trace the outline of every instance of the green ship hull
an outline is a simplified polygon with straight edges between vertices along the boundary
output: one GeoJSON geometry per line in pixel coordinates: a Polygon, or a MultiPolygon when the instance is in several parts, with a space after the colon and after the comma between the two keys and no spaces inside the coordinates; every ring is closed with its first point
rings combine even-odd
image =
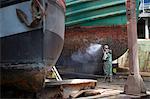
{"type": "MultiPolygon", "coordinates": [[[[126,0],[66,0],[66,8],[67,6],[66,13],[66,23],[65,23],[67,27],[70,26],[104,26],[121,25],[125,25],[127,23],[126,12],[126,0]]],[[[137,15],[138,13],[139,0],[136,0],[137,6],[137,15]]]]}

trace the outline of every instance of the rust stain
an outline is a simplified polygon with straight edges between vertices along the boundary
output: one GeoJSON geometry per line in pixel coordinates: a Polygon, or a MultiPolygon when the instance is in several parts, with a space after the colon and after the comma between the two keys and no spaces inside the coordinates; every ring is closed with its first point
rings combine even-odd
{"type": "Polygon", "coordinates": [[[115,59],[122,55],[126,50],[127,48],[127,30],[126,26],[108,26],[106,27],[74,27],[66,28],[65,36],[65,40],[64,47],[62,55],[66,56],[70,56],[71,54],[79,49],[83,49],[91,43],[109,44],[109,45],[113,51],[113,59],[115,59]]]}
{"type": "Polygon", "coordinates": [[[11,86],[15,86],[19,88],[20,89],[25,90],[29,92],[35,92],[39,91],[42,87],[44,82],[45,72],[45,70],[44,69],[38,70],[34,69],[30,71],[24,69],[22,70],[18,70],[12,69],[10,70],[6,69],[8,70],[4,70],[0,71],[2,72],[1,78],[2,77],[1,85],[11,86]]]}
{"type": "MultiPolygon", "coordinates": [[[[91,47],[92,44],[102,46],[100,45],[108,44],[112,50],[113,55],[113,59],[116,59],[126,52],[127,48],[127,29],[126,25],[118,26],[96,27],[90,26],[92,27],[67,27],[66,30],[65,34],[64,47],[61,55],[57,63],[58,66],[62,66],[60,68],[65,72],[71,72],[89,74],[103,74],[103,68],[102,70],[103,64],[102,56],[103,56],[101,48],[96,52],[90,54],[86,51],[91,47]]],[[[90,51],[92,51],[91,48],[90,51]]]]}

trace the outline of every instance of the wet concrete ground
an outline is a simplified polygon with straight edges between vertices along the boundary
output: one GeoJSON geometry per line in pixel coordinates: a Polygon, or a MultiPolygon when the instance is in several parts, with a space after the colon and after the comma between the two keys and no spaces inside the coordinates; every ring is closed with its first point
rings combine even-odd
{"type": "MultiPolygon", "coordinates": [[[[108,88],[120,90],[124,90],[124,86],[126,82],[126,79],[125,78],[121,78],[117,79],[119,78],[115,78],[114,77],[113,82],[109,83],[111,82],[104,82],[104,80],[105,79],[101,78],[96,79],[98,80],[97,87],[104,88],[108,88]]],[[[146,80],[144,80],[145,85],[148,91],[150,91],[150,76],[148,81],[148,79],[146,80]]]]}
{"type": "MultiPolygon", "coordinates": [[[[101,99],[150,99],[150,78],[149,80],[150,76],[148,79],[147,77],[145,81],[144,79],[145,86],[147,90],[147,96],[146,96],[143,94],[142,93],[140,98],[140,96],[136,96],[130,95],[121,94],[119,93],[123,93],[124,89],[124,86],[126,82],[126,79],[125,78],[121,78],[117,79],[119,78],[115,78],[114,77],[113,82],[109,83],[111,82],[104,82],[104,79],[102,78],[96,79],[98,80],[97,87],[97,88],[102,89],[108,89],[106,90],[110,89],[111,90],[110,93],[114,91],[115,91],[117,92],[113,94],[115,95],[105,96],[107,97],[101,97],[101,99]]],[[[98,97],[97,99],[99,99],[98,97]]]]}
{"type": "Polygon", "coordinates": [[[144,82],[147,89],[147,95],[143,94],[137,95],[135,96],[131,95],[127,95],[123,93],[124,89],[124,85],[126,82],[126,78],[115,78],[114,77],[113,82],[109,83],[111,82],[105,82],[103,78],[98,78],[97,81],[98,81],[97,83],[97,87],[95,89],[100,91],[101,93],[100,95],[85,97],[80,97],[76,99],[150,99],[150,79],[148,78],[146,78],[146,80],[144,82]]]}
{"type": "MultiPolygon", "coordinates": [[[[79,99],[150,99],[150,77],[145,77],[145,76],[143,77],[142,75],[146,88],[147,88],[147,92],[148,96],[145,96],[145,94],[141,94],[141,96],[139,96],[127,95],[123,94],[124,90],[124,86],[126,82],[127,78],[127,75],[122,75],[116,74],[118,75],[113,76],[113,82],[109,83],[111,82],[104,82],[104,76],[94,75],[89,77],[89,75],[87,75],[84,77],[88,76],[87,79],[88,77],[92,79],[93,76],[93,79],[97,79],[97,85],[95,89],[93,90],[100,90],[98,91],[103,93],[102,94],[94,96],[82,97],[76,98],[79,99]]],[[[83,75],[80,74],[80,76],[84,76],[83,75]]],[[[65,79],[64,77],[63,79],[65,79]]]]}

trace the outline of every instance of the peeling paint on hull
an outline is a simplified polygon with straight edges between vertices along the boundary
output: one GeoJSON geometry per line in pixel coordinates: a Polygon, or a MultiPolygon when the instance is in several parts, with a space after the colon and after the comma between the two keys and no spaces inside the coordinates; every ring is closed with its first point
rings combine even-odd
{"type": "Polygon", "coordinates": [[[127,48],[127,37],[126,26],[114,26],[110,27],[83,27],[75,28],[77,27],[71,28],[67,28],[66,31],[64,47],[64,50],[62,51],[68,50],[69,53],[69,47],[72,50],[76,51],[78,49],[82,47],[84,48],[85,46],[85,44],[96,43],[105,44],[109,44],[111,48],[113,51],[113,59],[115,59],[122,55],[126,50],[127,48]],[[117,50],[120,49],[120,51],[117,50]]]}
{"type": "Polygon", "coordinates": [[[127,32],[126,25],[121,25],[119,26],[103,26],[95,27],[97,26],[78,27],[74,27],[66,28],[65,40],[64,45],[63,51],[57,63],[59,66],[63,66],[59,68],[61,68],[65,70],[63,71],[70,72],[74,72],[87,73],[96,74],[100,74],[104,71],[102,69],[103,63],[101,57],[102,59],[102,50],[98,50],[100,51],[100,53],[96,53],[97,55],[98,56],[93,56],[93,59],[89,61],[90,60],[85,60],[87,55],[85,55],[86,53],[86,51],[90,45],[91,44],[98,44],[102,45],[107,44],[109,45],[113,52],[113,59],[116,59],[122,55],[127,49],[127,32]],[[76,58],[80,59],[80,62],[75,60],[73,60],[72,56],[76,54],[77,56],[76,58]],[[84,58],[84,60],[82,62],[81,56],[85,57],[84,58]]]}
{"type": "MultiPolygon", "coordinates": [[[[44,68],[36,68],[38,67],[38,66],[37,65],[37,64],[33,64],[31,65],[32,64],[28,64],[29,65],[30,65],[30,68],[31,69],[26,69],[24,68],[20,69],[16,68],[18,69],[11,68],[7,69],[9,68],[5,69],[7,68],[1,68],[1,85],[3,86],[7,86],[5,85],[9,86],[12,85],[10,86],[14,86],[20,89],[30,91],[28,92],[33,92],[38,91],[43,88],[43,84],[45,77],[45,73],[46,73],[44,68]],[[32,65],[35,65],[36,67],[37,66],[37,67],[35,68],[31,68],[32,65]]],[[[28,65],[26,64],[24,66],[28,65]]]]}

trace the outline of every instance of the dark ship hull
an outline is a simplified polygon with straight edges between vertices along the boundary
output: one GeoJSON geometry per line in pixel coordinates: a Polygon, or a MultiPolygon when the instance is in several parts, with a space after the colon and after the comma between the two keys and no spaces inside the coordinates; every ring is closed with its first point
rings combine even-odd
{"type": "Polygon", "coordinates": [[[32,16],[30,12],[29,14],[31,1],[25,0],[27,1],[21,2],[21,3],[14,0],[3,0],[2,3],[2,8],[0,9],[0,13],[2,17],[1,20],[2,25],[1,32],[0,42],[1,46],[1,57],[0,61],[1,65],[0,64],[1,74],[1,85],[13,85],[25,90],[32,91],[37,91],[41,89],[44,85],[44,82],[46,71],[45,72],[46,67],[55,65],[56,62],[61,52],[63,46],[64,38],[64,5],[62,5],[62,1],[64,0],[59,0],[57,3],[56,0],[49,0],[45,3],[47,3],[46,13],[45,17],[42,18],[43,21],[37,26],[33,28],[34,27],[28,27],[19,20],[16,13],[16,9],[20,9],[25,12],[28,16],[32,16]]]}

